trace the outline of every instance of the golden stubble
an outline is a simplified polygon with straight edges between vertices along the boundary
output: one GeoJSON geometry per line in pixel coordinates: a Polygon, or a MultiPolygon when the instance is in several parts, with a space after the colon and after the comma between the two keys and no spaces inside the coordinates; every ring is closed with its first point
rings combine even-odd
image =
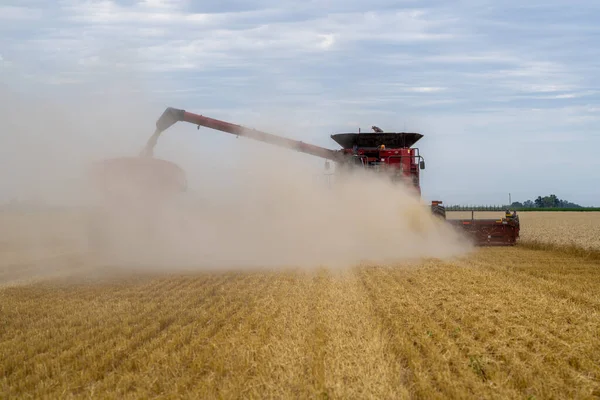
{"type": "Polygon", "coordinates": [[[182,395],[206,398],[313,398],[318,397],[349,398],[589,398],[600,393],[598,358],[600,354],[600,297],[597,290],[600,280],[597,263],[556,253],[518,248],[489,248],[453,261],[433,259],[397,264],[360,266],[350,269],[307,269],[193,272],[182,274],[137,274],[94,278],[76,283],[66,277],[56,276],[37,283],[1,288],[0,396],[69,397],[106,396],[123,398],[182,395]]]}

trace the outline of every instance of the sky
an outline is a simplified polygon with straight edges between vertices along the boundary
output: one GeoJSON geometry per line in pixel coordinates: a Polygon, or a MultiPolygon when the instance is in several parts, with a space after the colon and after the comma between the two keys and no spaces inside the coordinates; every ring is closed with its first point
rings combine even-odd
{"type": "MultiPolygon", "coordinates": [[[[26,114],[28,108],[36,108],[37,116],[19,117],[41,136],[47,127],[42,110],[61,110],[64,124],[81,127],[81,138],[73,131],[69,139],[107,150],[119,140],[119,151],[138,152],[165,107],[171,106],[331,148],[339,148],[330,137],[332,133],[366,131],[374,124],[388,131],[410,131],[425,134],[417,146],[427,162],[422,178],[423,197],[451,204],[504,204],[507,200],[522,201],[549,194],[584,205],[600,205],[600,72],[600,3],[592,0],[473,1],[307,0],[303,2],[261,0],[183,1],[76,1],[0,0],[0,94],[8,117],[26,114]],[[93,120],[95,130],[85,125],[93,120]]],[[[243,151],[232,136],[183,124],[175,127],[160,140],[164,157],[181,154],[184,166],[203,160],[225,166],[243,151]]],[[[4,197],[12,196],[7,174],[14,175],[16,166],[5,160],[18,160],[15,133],[27,138],[20,124],[18,129],[2,129],[4,197]]],[[[77,158],[78,148],[43,138],[46,153],[55,152],[55,159],[77,158]]],[[[28,144],[22,138],[19,149],[28,144]]]]}

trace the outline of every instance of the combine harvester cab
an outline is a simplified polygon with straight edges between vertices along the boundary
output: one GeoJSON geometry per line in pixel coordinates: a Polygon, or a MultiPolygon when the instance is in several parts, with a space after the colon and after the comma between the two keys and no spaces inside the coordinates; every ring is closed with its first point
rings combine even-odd
{"type": "Polygon", "coordinates": [[[447,219],[448,224],[449,223],[472,239],[475,245],[482,246],[515,246],[519,237],[520,226],[519,217],[516,211],[511,212],[507,210],[503,218],[492,219],[488,218],[484,219],[475,218],[475,211],[471,210],[471,219],[447,219]]]}

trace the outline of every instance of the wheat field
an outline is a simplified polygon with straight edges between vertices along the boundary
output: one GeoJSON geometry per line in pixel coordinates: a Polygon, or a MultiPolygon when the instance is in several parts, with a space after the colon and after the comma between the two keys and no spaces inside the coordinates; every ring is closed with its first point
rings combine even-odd
{"type": "MultiPolygon", "coordinates": [[[[64,242],[42,231],[37,232],[35,252],[20,246],[18,216],[2,216],[0,262],[0,397],[83,398],[95,397],[122,398],[186,397],[201,398],[500,398],[531,399],[600,398],[600,262],[554,250],[535,250],[526,245],[507,248],[481,248],[468,255],[448,261],[432,259],[394,265],[363,265],[348,269],[222,271],[178,273],[128,271],[92,268],[85,254],[68,249],[64,242]]],[[[599,214],[568,213],[538,215],[522,213],[523,239],[552,240],[552,232],[564,226],[579,232],[588,232],[587,219],[599,219],[599,214]]],[[[77,239],[66,227],[61,236],[77,239]]]]}

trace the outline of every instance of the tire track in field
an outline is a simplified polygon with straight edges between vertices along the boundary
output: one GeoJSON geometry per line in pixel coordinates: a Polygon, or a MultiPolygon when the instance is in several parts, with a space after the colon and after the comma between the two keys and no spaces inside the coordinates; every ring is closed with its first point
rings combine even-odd
{"type": "Polygon", "coordinates": [[[276,273],[260,274],[260,285],[255,286],[248,292],[247,297],[239,299],[239,312],[234,319],[220,320],[219,329],[214,331],[210,335],[191,342],[188,346],[204,356],[202,362],[198,363],[193,358],[189,364],[191,370],[200,373],[196,382],[189,382],[191,390],[204,396],[237,396],[242,392],[251,393],[262,387],[262,391],[274,388],[264,386],[264,379],[271,371],[265,371],[265,365],[272,365],[271,352],[266,352],[267,342],[272,338],[274,321],[281,317],[282,310],[281,303],[284,299],[287,291],[280,284],[282,277],[276,273]],[[263,358],[265,363],[259,362],[263,358]]]}
{"type": "Polygon", "coordinates": [[[383,398],[409,398],[409,391],[403,384],[401,379],[402,367],[398,362],[388,355],[391,350],[388,338],[384,333],[381,324],[374,317],[374,309],[368,299],[368,294],[360,280],[358,271],[355,269],[347,272],[333,273],[329,275],[324,298],[323,310],[329,339],[325,345],[325,363],[326,367],[325,386],[330,397],[339,398],[362,398],[366,397],[383,398]]]}
{"type": "Polygon", "coordinates": [[[262,344],[258,351],[253,370],[257,373],[246,383],[251,386],[249,390],[243,389],[242,393],[246,396],[261,398],[309,398],[315,396],[315,378],[313,374],[315,358],[313,351],[312,335],[314,331],[311,326],[313,320],[317,293],[316,277],[311,273],[300,270],[285,273],[278,280],[278,289],[272,299],[272,305],[279,310],[272,320],[258,325],[262,344]]]}
{"type": "Polygon", "coordinates": [[[379,267],[363,267],[358,270],[358,275],[367,295],[368,300],[373,310],[373,318],[381,328],[383,333],[389,342],[390,359],[398,364],[401,369],[400,378],[402,386],[406,387],[410,396],[419,398],[420,394],[419,391],[423,384],[422,379],[414,373],[415,367],[410,356],[410,349],[408,349],[402,335],[398,338],[398,333],[402,334],[404,330],[402,325],[398,325],[392,316],[394,313],[392,304],[382,297],[382,288],[378,285],[379,281],[374,282],[374,277],[378,272],[379,267]]]}
{"type": "Polygon", "coordinates": [[[308,317],[308,306],[307,297],[311,297],[310,282],[302,273],[289,271],[284,273],[271,274],[266,278],[270,283],[266,289],[267,295],[256,297],[252,307],[238,327],[229,334],[214,338],[214,343],[223,343],[223,339],[227,338],[224,351],[227,355],[223,364],[217,364],[217,370],[224,367],[228,374],[219,373],[212,384],[196,386],[192,389],[209,397],[217,396],[232,397],[241,396],[255,398],[275,398],[304,397],[310,395],[309,383],[311,378],[304,373],[309,362],[308,355],[303,355],[308,317]]]}
{"type": "Polygon", "coordinates": [[[304,375],[308,377],[307,388],[308,394],[313,397],[327,397],[327,391],[325,385],[325,348],[328,338],[326,328],[326,324],[323,319],[325,306],[323,297],[326,290],[326,271],[322,269],[314,272],[311,278],[309,289],[311,295],[308,299],[308,318],[306,327],[307,333],[305,337],[304,347],[307,353],[307,360],[306,369],[304,375]]]}

